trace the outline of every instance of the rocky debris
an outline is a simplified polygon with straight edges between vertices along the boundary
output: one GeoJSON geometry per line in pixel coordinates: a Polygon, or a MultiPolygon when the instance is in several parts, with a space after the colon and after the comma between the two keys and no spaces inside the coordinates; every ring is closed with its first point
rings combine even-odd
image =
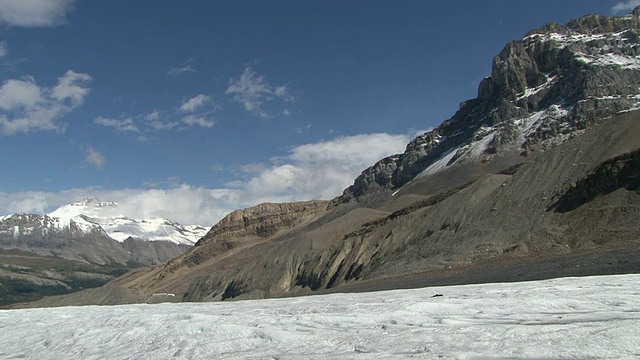
{"type": "Polygon", "coordinates": [[[491,76],[484,79],[479,86],[477,98],[463,102],[455,115],[433,130],[417,137],[409,143],[404,153],[385,158],[363,172],[334,204],[344,203],[362,196],[401,187],[443,158],[448,156],[446,166],[477,160],[486,161],[506,151],[517,149],[524,157],[532,151],[540,151],[556,145],[580,133],[598,121],[604,121],[614,115],[640,107],[640,30],[638,18],[640,11],[636,10],[627,16],[615,17],[599,15],[588,15],[564,25],[550,24],[529,33],[521,40],[509,42],[493,61],[491,76]]]}

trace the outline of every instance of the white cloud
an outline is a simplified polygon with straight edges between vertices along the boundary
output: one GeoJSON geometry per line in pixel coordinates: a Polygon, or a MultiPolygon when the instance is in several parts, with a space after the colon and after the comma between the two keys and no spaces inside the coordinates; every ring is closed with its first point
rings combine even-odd
{"type": "MultiPolygon", "coordinates": [[[[315,199],[330,199],[342,193],[364,169],[372,165],[383,157],[402,152],[411,137],[407,135],[392,135],[381,133],[341,137],[333,140],[317,143],[303,145],[293,148],[287,156],[273,159],[275,165],[262,169],[257,175],[253,175],[249,180],[230,184],[243,190],[242,197],[248,199],[255,199],[259,202],[270,201],[293,201],[315,199]]],[[[260,169],[252,163],[251,170],[260,169]]]]}
{"type": "Polygon", "coordinates": [[[144,119],[148,121],[159,121],[162,115],[161,111],[155,110],[154,111],[148,114],[144,115],[143,116],[144,119]]]}
{"type": "Polygon", "coordinates": [[[42,214],[47,210],[48,206],[49,197],[47,193],[41,192],[30,191],[11,194],[0,192],[0,209],[3,210],[2,214],[17,213],[35,213],[42,214]]]}
{"type": "Polygon", "coordinates": [[[248,177],[244,180],[231,183],[228,188],[210,189],[181,184],[178,179],[168,179],[169,189],[131,189],[113,190],[94,188],[72,189],[59,192],[44,192],[0,193],[0,214],[28,212],[44,213],[62,205],[90,196],[94,196],[106,201],[115,201],[119,204],[112,216],[125,216],[140,219],[156,216],[170,219],[186,224],[213,225],[228,213],[236,209],[250,207],[266,201],[279,202],[318,199],[330,199],[341,194],[363,170],[383,157],[403,151],[410,135],[391,135],[382,133],[342,137],[318,143],[299,146],[291,149],[287,156],[273,159],[273,165],[250,164],[240,167],[248,177]]]}
{"type": "MultiPolygon", "coordinates": [[[[142,114],[132,117],[127,117],[113,118],[100,116],[94,119],[94,123],[100,125],[112,128],[121,133],[131,133],[146,134],[153,131],[165,131],[174,130],[181,131],[194,126],[198,126],[206,128],[212,128],[217,123],[209,115],[215,111],[195,111],[201,109],[208,102],[213,103],[198,96],[182,104],[185,111],[176,111],[176,113],[186,112],[191,109],[195,112],[179,118],[180,114],[174,114],[180,120],[172,121],[170,115],[168,116],[157,110],[155,110],[150,113],[142,114]]],[[[148,139],[143,135],[137,139],[142,140],[148,139]]]]}
{"type": "Polygon", "coordinates": [[[157,120],[153,121],[149,121],[148,125],[153,129],[158,131],[167,130],[171,130],[177,127],[178,127],[179,123],[168,121],[170,122],[165,122],[157,120]]]}
{"type": "Polygon", "coordinates": [[[95,150],[92,147],[88,146],[85,148],[86,152],[86,156],[85,161],[89,164],[95,166],[99,169],[102,169],[106,161],[106,158],[100,153],[95,150]]]}
{"type": "Polygon", "coordinates": [[[182,118],[183,123],[184,123],[191,126],[197,126],[195,125],[202,127],[211,128],[216,124],[214,120],[207,119],[206,117],[194,115],[190,115],[182,118]]]}
{"type": "Polygon", "coordinates": [[[132,118],[116,119],[104,117],[97,117],[94,121],[94,123],[104,126],[109,127],[113,127],[116,131],[121,132],[140,132],[136,124],[132,118]]]}
{"type": "Polygon", "coordinates": [[[149,114],[145,114],[141,116],[143,120],[145,120],[149,127],[157,131],[166,130],[170,130],[178,126],[180,123],[173,121],[167,121],[163,120],[163,113],[157,110],[155,110],[149,114]]]}
{"type": "Polygon", "coordinates": [[[640,6],[640,0],[627,0],[629,1],[619,2],[615,5],[612,7],[612,11],[617,14],[621,13],[625,13],[629,12],[639,6],[640,6]]]}
{"type": "Polygon", "coordinates": [[[200,94],[184,102],[179,108],[179,112],[184,113],[190,113],[182,118],[182,123],[191,126],[197,126],[211,128],[217,123],[210,118],[212,113],[214,113],[218,111],[220,107],[212,99],[210,95],[200,94]]]}
{"type": "Polygon", "coordinates": [[[29,133],[27,132],[48,130],[53,131],[64,131],[64,125],[56,121],[81,105],[90,91],[88,84],[91,80],[90,75],[79,73],[70,70],[58,80],[58,84],[50,88],[39,86],[33,77],[27,76],[21,80],[11,79],[4,82],[0,89],[0,132],[6,135],[14,135],[19,132],[29,133]]]}
{"type": "Polygon", "coordinates": [[[191,113],[199,110],[208,103],[211,102],[211,96],[206,95],[200,94],[188,100],[181,105],[179,111],[184,112],[191,113]]]}
{"type": "Polygon", "coordinates": [[[265,102],[271,101],[275,98],[279,98],[284,101],[293,102],[295,99],[290,90],[286,85],[274,87],[266,81],[264,76],[257,74],[250,65],[247,65],[242,74],[238,80],[230,79],[228,87],[224,93],[233,95],[234,99],[242,104],[245,110],[259,117],[268,117],[268,114],[262,107],[265,102]]]}
{"type": "Polygon", "coordinates": [[[193,59],[188,59],[186,62],[181,65],[177,66],[171,67],[168,69],[167,74],[171,76],[179,76],[187,73],[191,73],[196,72],[196,70],[191,64],[193,61],[193,59]]]}
{"type": "Polygon", "coordinates": [[[59,25],[65,22],[67,13],[73,10],[74,0],[0,0],[0,24],[4,24],[13,26],[30,27],[52,26],[59,25]]]}
{"type": "MultiPolygon", "coordinates": [[[[147,114],[141,114],[133,117],[117,118],[99,117],[94,120],[94,123],[104,126],[111,127],[120,132],[132,132],[145,134],[151,131],[185,130],[189,127],[197,126],[207,128],[212,128],[217,122],[211,118],[212,114],[219,110],[219,105],[213,101],[210,95],[200,94],[183,102],[179,108],[173,110],[173,116],[181,120],[170,121],[172,115],[167,115],[157,109],[147,114]]],[[[138,140],[148,139],[143,135],[138,140]]]]}
{"type": "Polygon", "coordinates": [[[0,109],[5,110],[13,110],[19,108],[27,109],[35,107],[41,100],[41,93],[40,89],[33,78],[28,78],[24,80],[7,80],[0,88],[0,109]]]}
{"type": "Polygon", "coordinates": [[[78,106],[82,104],[90,89],[85,86],[91,79],[90,75],[78,73],[71,70],[68,70],[65,75],[59,78],[59,84],[52,89],[52,98],[58,101],[62,102],[68,99],[73,106],[78,106]]]}
{"type": "Polygon", "coordinates": [[[161,217],[187,224],[213,225],[224,216],[237,208],[238,200],[238,191],[226,189],[209,189],[184,185],[169,189],[128,189],[114,190],[95,188],[83,188],[73,189],[57,192],[36,192],[6,193],[0,192],[0,214],[19,213],[37,213],[42,214],[53,210],[58,207],[84,198],[88,196],[94,196],[106,201],[116,201],[119,205],[109,213],[104,212],[106,216],[125,216],[137,219],[143,219],[153,217],[161,217]]]}
{"type": "Polygon", "coordinates": [[[195,68],[194,68],[189,64],[179,67],[171,67],[167,72],[168,75],[173,76],[177,76],[182,75],[187,73],[196,72],[195,68]]]}
{"type": "Polygon", "coordinates": [[[274,92],[276,96],[283,99],[283,101],[287,102],[291,102],[295,101],[295,98],[291,91],[289,87],[285,85],[276,88],[274,92]]]}

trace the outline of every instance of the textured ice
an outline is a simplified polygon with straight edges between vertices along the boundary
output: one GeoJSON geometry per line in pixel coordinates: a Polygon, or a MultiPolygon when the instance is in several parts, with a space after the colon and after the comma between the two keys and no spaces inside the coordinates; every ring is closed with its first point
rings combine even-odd
{"type": "Polygon", "coordinates": [[[640,274],[559,279],[529,282],[458,286],[353,294],[340,294],[271,300],[207,303],[74,307],[0,311],[0,358],[59,359],[386,359],[413,358],[484,359],[559,359],[576,358],[637,359],[640,353],[640,274]]]}

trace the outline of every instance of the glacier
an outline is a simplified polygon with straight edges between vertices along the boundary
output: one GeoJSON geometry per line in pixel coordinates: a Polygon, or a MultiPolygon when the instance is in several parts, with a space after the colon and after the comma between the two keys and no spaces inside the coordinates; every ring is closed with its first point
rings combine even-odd
{"type": "Polygon", "coordinates": [[[94,306],[8,310],[0,310],[0,328],[5,336],[0,337],[0,358],[56,359],[336,359],[438,358],[481,359],[503,358],[534,359],[595,358],[632,359],[640,357],[640,274],[563,278],[531,282],[449,286],[365,293],[345,293],[293,298],[210,303],[170,303],[150,305],[94,306]]]}

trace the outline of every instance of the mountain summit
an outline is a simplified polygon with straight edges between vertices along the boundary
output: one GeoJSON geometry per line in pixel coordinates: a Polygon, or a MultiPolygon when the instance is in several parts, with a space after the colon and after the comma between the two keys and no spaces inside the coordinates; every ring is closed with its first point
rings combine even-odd
{"type": "Polygon", "coordinates": [[[140,220],[133,219],[123,216],[118,210],[118,204],[114,202],[104,202],[94,197],[90,197],[58,208],[47,215],[49,218],[56,219],[57,226],[61,228],[68,227],[73,223],[77,226],[82,226],[86,228],[100,228],[105,231],[110,238],[120,242],[133,238],[148,241],[166,241],[183,245],[194,245],[210,228],[197,225],[183,225],[170,220],[156,217],[140,220]]]}
{"type": "Polygon", "coordinates": [[[0,270],[0,305],[36,299],[44,295],[61,294],[102,285],[115,277],[131,269],[161,263],[180,255],[192,247],[197,240],[207,233],[208,229],[200,226],[186,226],[165,219],[155,218],[140,220],[131,219],[120,215],[117,203],[102,201],[96,198],[86,198],[60,207],[47,215],[29,214],[13,214],[0,216],[0,256],[3,266],[0,270]]]}
{"type": "Polygon", "coordinates": [[[182,253],[208,232],[209,228],[196,225],[184,225],[162,218],[154,218],[139,220],[129,218],[121,215],[116,202],[105,202],[92,196],[60,207],[46,215],[28,214],[12,214],[0,217],[0,249],[17,249],[35,252],[41,255],[52,255],[66,259],[99,264],[117,263],[122,264],[153,264],[170,259],[182,253]]]}
{"type": "Polygon", "coordinates": [[[491,75],[481,82],[476,99],[463,102],[456,114],[436,128],[416,138],[409,143],[404,153],[383,159],[363,172],[338,200],[343,202],[382,190],[392,190],[400,188],[419,175],[428,175],[466,164],[485,164],[495,160],[493,170],[520,162],[533,152],[545,150],[579,134],[596,123],[618,114],[640,108],[639,6],[628,16],[614,17],[599,15],[588,15],[564,25],[550,24],[528,33],[522,40],[510,42],[493,60],[491,75]]]}

